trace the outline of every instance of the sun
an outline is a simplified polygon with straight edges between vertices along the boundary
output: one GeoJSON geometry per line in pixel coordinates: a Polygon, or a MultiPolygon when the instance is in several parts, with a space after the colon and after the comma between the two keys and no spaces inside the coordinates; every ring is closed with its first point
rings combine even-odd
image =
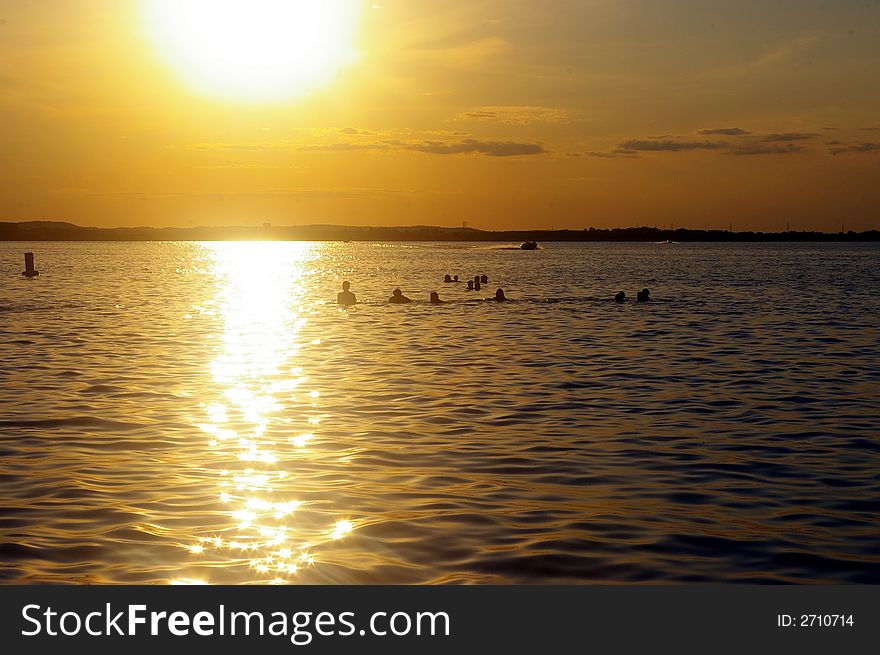
{"type": "Polygon", "coordinates": [[[355,38],[360,4],[359,0],[142,0],[143,17],[147,32],[161,55],[191,86],[206,94],[244,101],[267,101],[291,99],[332,82],[338,72],[356,59],[355,38]]]}

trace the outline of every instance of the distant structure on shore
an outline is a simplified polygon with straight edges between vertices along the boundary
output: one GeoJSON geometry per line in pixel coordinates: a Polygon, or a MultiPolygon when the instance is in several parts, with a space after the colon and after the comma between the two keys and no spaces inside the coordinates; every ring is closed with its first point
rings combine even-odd
{"type": "Polygon", "coordinates": [[[650,227],[615,228],[611,229],[486,231],[472,228],[420,226],[406,227],[371,227],[326,225],[241,227],[119,228],[82,227],[67,222],[47,221],[0,222],[0,240],[13,241],[139,241],[276,240],[325,241],[462,241],[522,243],[531,242],[679,242],[833,242],[880,241],[880,230],[828,232],[803,231],[765,232],[714,230],[665,229],[650,227]]]}

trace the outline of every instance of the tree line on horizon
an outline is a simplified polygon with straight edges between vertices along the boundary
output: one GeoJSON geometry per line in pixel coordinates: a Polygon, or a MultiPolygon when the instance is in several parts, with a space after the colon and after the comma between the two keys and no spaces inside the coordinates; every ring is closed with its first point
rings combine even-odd
{"type": "Polygon", "coordinates": [[[587,242],[617,241],[626,242],[745,242],[754,241],[775,242],[798,241],[880,241],[880,230],[835,232],[803,231],[768,232],[645,227],[586,228],[582,230],[560,229],[511,230],[493,231],[462,227],[415,226],[405,227],[371,227],[324,225],[246,227],[127,227],[107,228],[79,226],[71,223],[51,221],[29,221],[25,222],[0,222],[0,240],[15,241],[150,241],[273,240],[360,241],[449,241],[518,242],[530,240],[538,241],[587,242]]]}

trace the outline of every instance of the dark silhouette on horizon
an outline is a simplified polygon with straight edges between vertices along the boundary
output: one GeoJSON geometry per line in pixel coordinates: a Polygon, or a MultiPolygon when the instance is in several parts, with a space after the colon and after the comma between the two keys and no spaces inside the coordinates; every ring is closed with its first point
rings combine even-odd
{"type": "Polygon", "coordinates": [[[880,241],[880,230],[826,232],[812,231],[781,231],[777,232],[733,231],[727,229],[695,230],[682,228],[630,227],[549,230],[545,229],[485,231],[473,228],[425,226],[397,227],[371,227],[327,225],[287,226],[173,227],[119,227],[111,228],[85,227],[62,221],[24,221],[20,222],[0,222],[0,240],[9,241],[175,241],[250,240],[353,241],[426,241],[457,242],[464,241],[521,243],[526,240],[546,242],[657,242],[671,240],[678,242],[805,242],[837,242],[880,241]]]}

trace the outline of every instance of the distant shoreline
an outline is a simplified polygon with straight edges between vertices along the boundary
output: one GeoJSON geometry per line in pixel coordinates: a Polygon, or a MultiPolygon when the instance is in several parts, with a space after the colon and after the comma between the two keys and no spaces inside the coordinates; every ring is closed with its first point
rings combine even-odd
{"type": "Polygon", "coordinates": [[[520,242],[531,240],[539,242],[856,242],[880,242],[880,230],[857,232],[851,231],[834,233],[807,231],[765,232],[716,230],[664,229],[648,227],[613,228],[609,229],[589,228],[582,230],[527,230],[489,231],[470,228],[455,228],[428,226],[396,227],[365,227],[328,225],[237,227],[155,227],[113,228],[84,227],[65,222],[43,221],[0,222],[0,240],[11,241],[227,241],[238,240],[323,241],[417,241],[462,242],[520,242]]]}

